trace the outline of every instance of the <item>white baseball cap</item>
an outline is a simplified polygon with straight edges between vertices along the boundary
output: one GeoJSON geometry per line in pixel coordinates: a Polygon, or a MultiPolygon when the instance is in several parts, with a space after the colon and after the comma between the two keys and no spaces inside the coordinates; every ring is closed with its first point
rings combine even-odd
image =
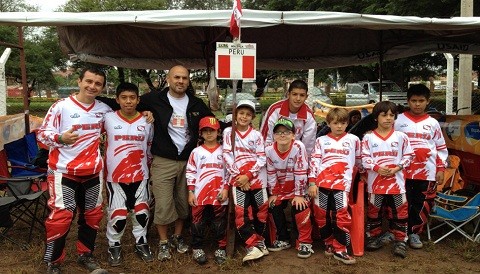
{"type": "Polygon", "coordinates": [[[243,106],[244,107],[248,107],[252,109],[255,114],[255,105],[252,101],[244,99],[245,100],[240,100],[237,105],[237,108],[239,108],[243,106]]]}

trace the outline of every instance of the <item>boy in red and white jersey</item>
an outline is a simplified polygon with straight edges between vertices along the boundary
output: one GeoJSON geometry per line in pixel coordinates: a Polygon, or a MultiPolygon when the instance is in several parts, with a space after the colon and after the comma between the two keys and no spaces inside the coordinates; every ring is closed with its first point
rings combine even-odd
{"type": "Polygon", "coordinates": [[[273,219],[271,232],[275,231],[276,240],[274,241],[272,246],[267,249],[270,251],[279,251],[290,247],[290,236],[287,230],[287,225],[284,211],[291,200],[292,206],[291,210],[293,225],[292,230],[296,240],[297,256],[300,258],[309,258],[313,252],[312,247],[312,236],[311,238],[312,227],[310,219],[311,212],[308,199],[305,198],[307,180],[308,158],[305,147],[301,141],[295,140],[295,127],[292,121],[281,117],[275,124],[273,128],[274,140],[276,141],[271,145],[266,147],[265,151],[267,159],[268,191],[270,195],[268,202],[270,206],[269,212],[273,219]]]}
{"type": "Polygon", "coordinates": [[[212,216],[213,231],[217,242],[217,249],[214,254],[216,264],[223,264],[226,259],[226,250],[227,207],[229,186],[225,178],[225,167],[223,159],[223,149],[220,142],[221,138],[220,133],[220,125],[216,117],[208,116],[201,119],[199,123],[200,137],[199,142],[199,146],[194,149],[190,155],[186,169],[186,176],[189,194],[188,201],[192,209],[192,222],[191,229],[193,258],[197,263],[203,264],[207,262],[207,258],[203,249],[204,243],[205,227],[208,220],[212,216]],[[206,213],[208,211],[212,212],[212,215],[206,213]]]}
{"type": "Polygon", "coordinates": [[[404,258],[406,257],[406,248],[408,217],[408,205],[405,192],[405,180],[403,168],[408,166],[413,156],[413,151],[409,143],[408,137],[403,133],[393,129],[395,119],[397,111],[396,105],[388,101],[383,101],[376,104],[372,112],[374,118],[378,124],[377,128],[373,131],[365,135],[362,141],[362,163],[368,174],[367,180],[368,188],[367,231],[367,243],[366,248],[371,251],[381,248],[384,244],[379,236],[382,232],[382,213],[386,212],[388,216],[390,228],[390,232],[394,235],[395,242],[393,251],[394,255],[404,258]]]}
{"type": "Polygon", "coordinates": [[[235,205],[235,223],[240,236],[245,243],[247,250],[247,254],[242,261],[255,260],[269,253],[265,245],[263,236],[268,213],[268,208],[266,188],[267,187],[266,160],[264,144],[263,139],[260,133],[252,127],[251,123],[255,114],[255,107],[254,103],[248,100],[239,100],[236,110],[236,129],[234,143],[232,145],[232,127],[226,128],[223,135],[223,154],[227,171],[227,178],[232,187],[233,201],[235,205]],[[251,214],[255,220],[250,219],[251,214]]]}
{"type": "Polygon", "coordinates": [[[120,106],[120,110],[105,114],[105,129],[107,137],[105,149],[106,180],[108,205],[107,229],[106,234],[109,246],[108,253],[108,261],[111,266],[117,266],[122,263],[121,240],[125,230],[128,212],[132,212],[132,232],[135,239],[135,253],[145,262],[153,262],[153,255],[147,242],[147,236],[148,221],[150,217],[149,207],[150,193],[148,185],[149,173],[148,165],[152,160],[150,149],[153,137],[153,128],[142,114],[137,111],[136,107],[140,101],[138,87],[130,83],[122,83],[117,86],[116,93],[116,101],[120,106]]]}
{"type": "Polygon", "coordinates": [[[430,90],[423,84],[411,85],[407,91],[407,98],[409,110],[399,115],[395,123],[395,130],[404,132],[408,137],[415,154],[409,167],[405,169],[406,183],[406,193],[409,206],[408,228],[409,242],[410,247],[419,249],[423,247],[419,234],[422,233],[426,224],[436,196],[436,184],[443,183],[444,177],[443,173],[445,169],[448,152],[441,128],[437,120],[429,116],[425,111],[430,101],[430,90]]]}
{"type": "Polygon", "coordinates": [[[325,243],[325,254],[334,258],[346,264],[354,264],[357,260],[348,254],[347,248],[350,244],[350,239],[351,217],[348,211],[348,198],[352,183],[354,166],[361,170],[361,161],[360,157],[361,149],[360,139],[356,136],[345,132],[348,123],[349,115],[348,111],[342,108],[333,108],[327,113],[326,120],[331,132],[316,139],[314,154],[313,152],[310,163],[309,186],[308,190],[309,194],[314,200],[313,206],[315,219],[319,226],[321,237],[325,243]]]}

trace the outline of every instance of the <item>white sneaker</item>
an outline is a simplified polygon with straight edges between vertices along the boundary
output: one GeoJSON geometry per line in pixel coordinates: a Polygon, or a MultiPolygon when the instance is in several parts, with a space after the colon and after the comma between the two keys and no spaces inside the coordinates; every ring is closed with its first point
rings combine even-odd
{"type": "Polygon", "coordinates": [[[269,254],[269,252],[266,246],[264,241],[259,241],[257,245],[257,249],[258,247],[262,252],[264,256],[270,255],[269,254]]]}
{"type": "Polygon", "coordinates": [[[409,237],[409,244],[411,248],[417,249],[421,249],[423,247],[423,243],[421,242],[420,237],[418,234],[410,234],[409,237]]]}
{"type": "Polygon", "coordinates": [[[247,253],[245,257],[243,258],[243,262],[249,261],[250,260],[254,260],[260,258],[264,256],[263,252],[258,248],[254,246],[255,247],[247,248],[247,253]]]}

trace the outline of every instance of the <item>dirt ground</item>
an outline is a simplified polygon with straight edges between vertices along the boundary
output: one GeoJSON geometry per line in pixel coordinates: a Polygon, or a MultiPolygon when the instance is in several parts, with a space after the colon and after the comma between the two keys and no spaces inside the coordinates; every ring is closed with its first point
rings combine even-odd
{"type": "MultiPolygon", "coordinates": [[[[209,239],[206,249],[209,261],[206,265],[200,266],[195,263],[191,257],[191,253],[185,254],[174,254],[173,259],[167,262],[154,261],[148,264],[143,263],[133,252],[134,239],[128,226],[123,240],[124,264],[120,267],[109,267],[107,263],[107,243],[105,235],[105,227],[103,222],[102,229],[98,235],[95,255],[103,267],[111,273],[245,273],[369,273],[480,273],[480,244],[470,242],[455,234],[437,244],[426,243],[425,247],[421,250],[408,249],[408,254],[406,259],[395,257],[391,254],[391,246],[386,246],[381,250],[373,252],[366,252],[364,256],[356,258],[358,264],[347,266],[330,257],[326,257],[323,252],[323,245],[318,241],[314,242],[314,254],[309,259],[301,259],[296,257],[296,252],[293,248],[271,254],[252,263],[242,264],[241,260],[245,253],[241,245],[237,242],[236,255],[222,266],[217,266],[213,261],[214,244],[209,239]]],[[[43,233],[36,231],[29,249],[25,251],[7,241],[0,240],[0,255],[2,259],[2,269],[0,273],[44,273],[46,268],[42,261],[43,251],[43,233]]],[[[87,273],[83,269],[77,266],[75,252],[76,224],[73,224],[67,242],[67,257],[62,269],[66,273],[87,273]]],[[[26,232],[21,229],[8,234],[22,243],[26,237],[26,232]]],[[[158,237],[154,229],[151,229],[149,235],[152,251],[156,252],[156,245],[158,237]]],[[[438,236],[438,232],[433,234],[434,238],[438,236]]],[[[188,231],[184,234],[188,235],[188,231]]]]}

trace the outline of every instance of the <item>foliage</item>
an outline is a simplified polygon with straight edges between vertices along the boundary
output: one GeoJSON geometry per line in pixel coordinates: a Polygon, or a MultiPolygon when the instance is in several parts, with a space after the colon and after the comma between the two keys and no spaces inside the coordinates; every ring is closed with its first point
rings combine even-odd
{"type": "Polygon", "coordinates": [[[141,10],[163,10],[167,8],[167,0],[146,0],[142,1],[132,0],[69,0],[63,7],[63,11],[68,12],[78,12],[113,11],[118,11],[141,10]]]}

